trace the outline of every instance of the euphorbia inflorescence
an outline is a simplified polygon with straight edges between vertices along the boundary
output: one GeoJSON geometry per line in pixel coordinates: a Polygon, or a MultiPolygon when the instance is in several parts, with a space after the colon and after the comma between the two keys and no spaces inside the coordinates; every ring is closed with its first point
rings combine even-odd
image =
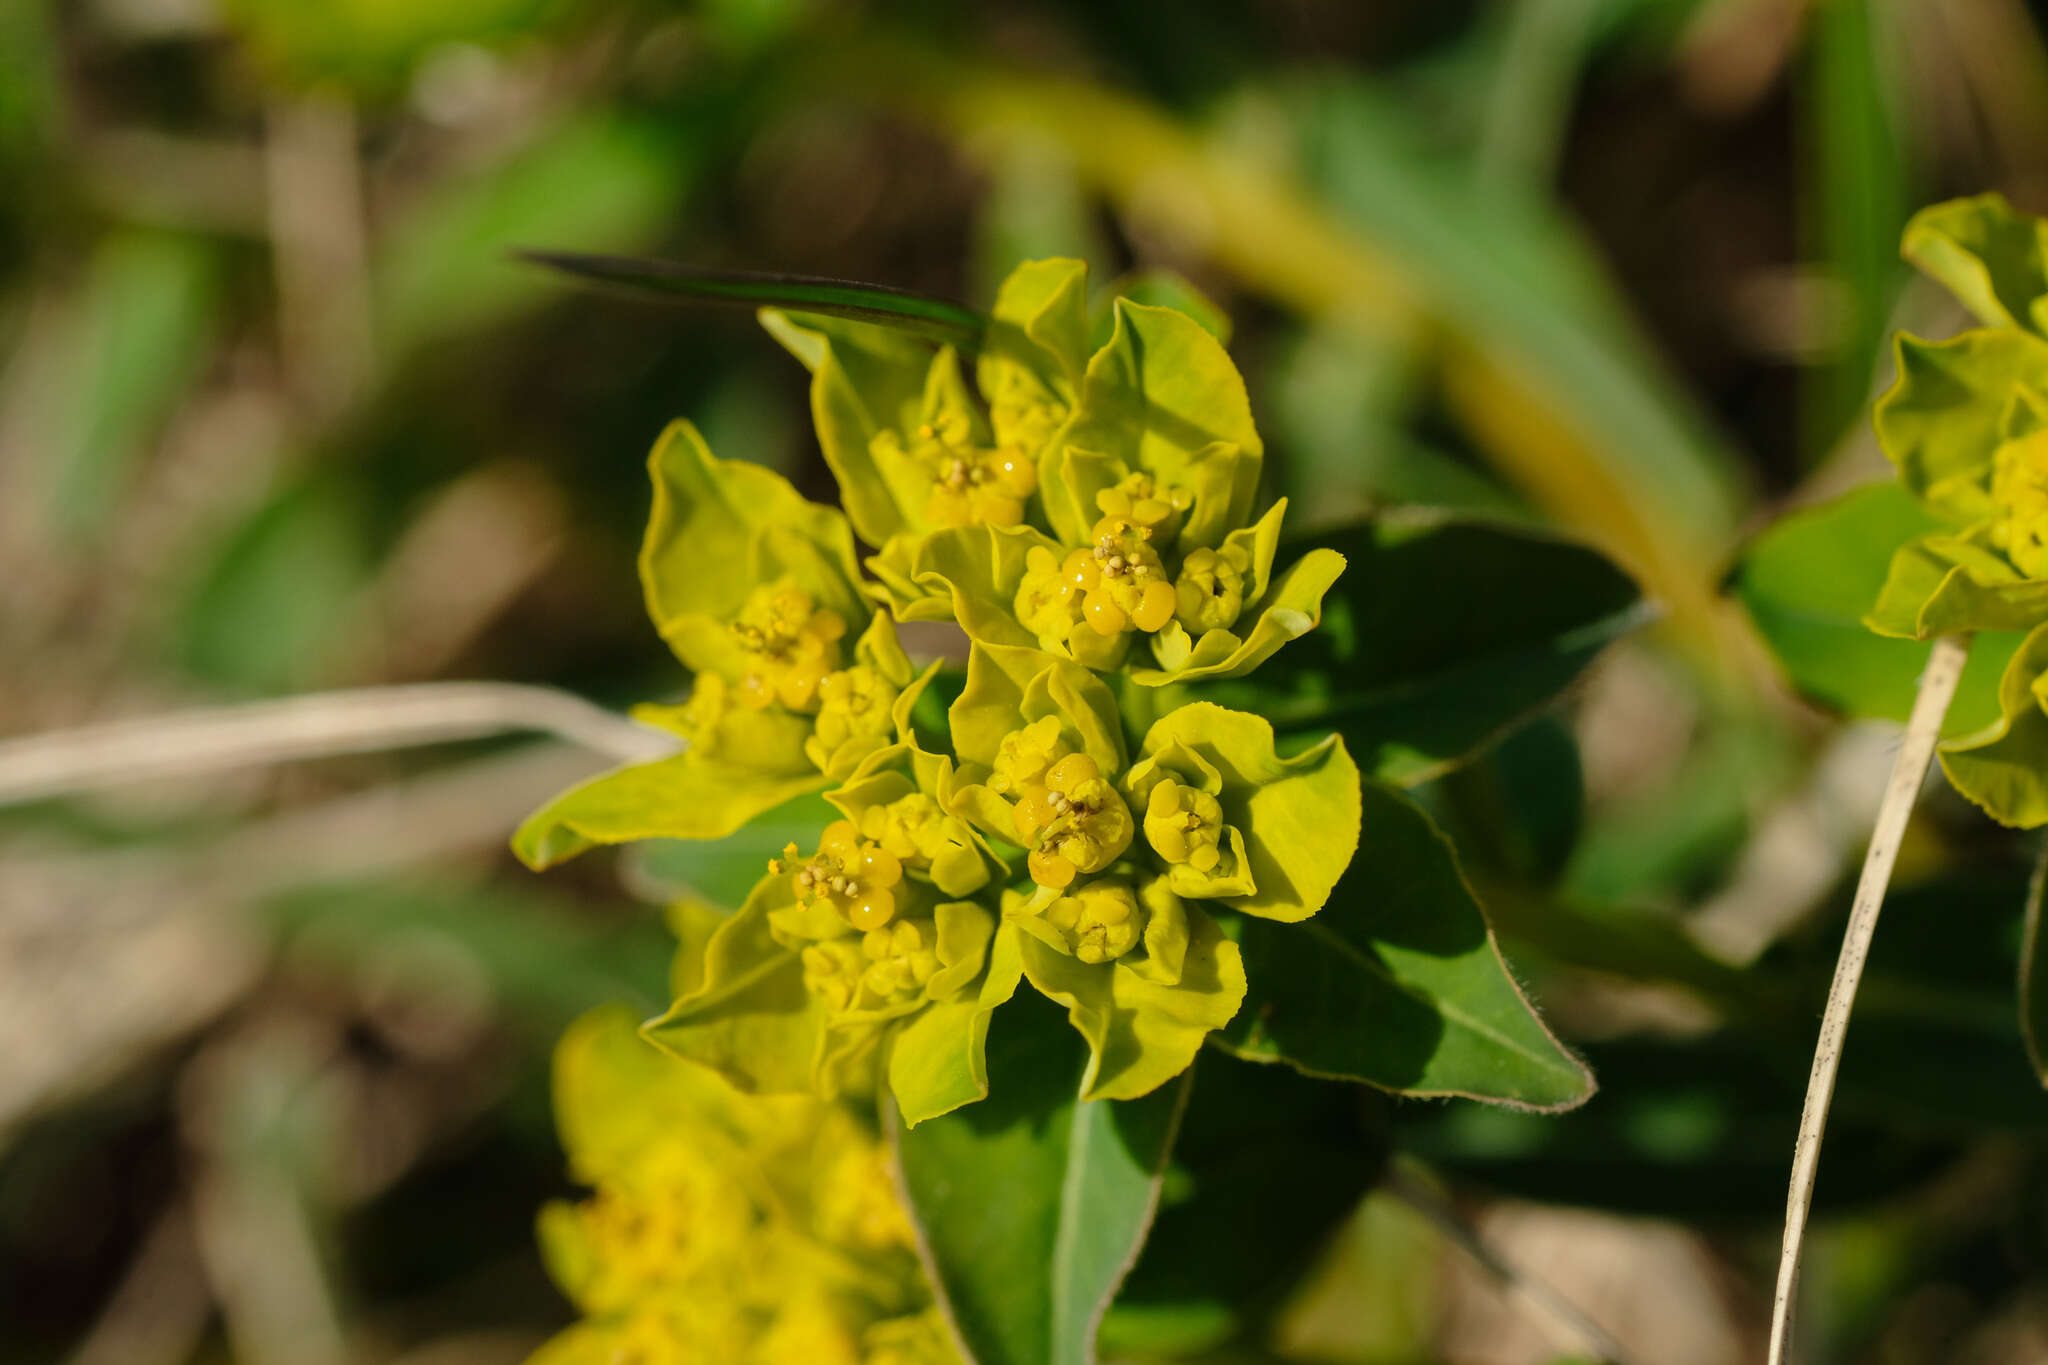
{"type": "Polygon", "coordinates": [[[813,370],[812,411],[845,511],[811,504],[765,468],[714,459],[690,427],[673,427],[653,456],[656,504],[640,566],[651,614],[697,683],[685,705],[643,713],[687,739],[682,756],[614,773],[568,795],[530,821],[517,846],[538,864],[596,842],[652,836],[714,838],[791,799],[821,793],[838,812],[771,860],[747,902],[686,951],[685,990],[648,1036],[758,1092],[889,1092],[910,1125],[985,1095],[988,1019],[1025,983],[1061,1004],[1092,1050],[1088,1097],[1134,1098],[1176,1077],[1245,999],[1245,964],[1236,941],[1244,917],[1297,921],[1321,909],[1358,840],[1359,775],[1339,739],[1306,737],[1283,758],[1268,722],[1165,686],[1245,676],[1319,621],[1322,596],[1344,565],[1328,548],[1282,559],[1283,502],[1257,509],[1263,450],[1241,381],[1220,342],[1187,314],[1112,297],[1093,309],[1078,262],[1028,263],[1005,283],[975,355],[872,324],[770,311],[763,320],[813,370]],[[966,650],[916,668],[897,640],[898,622],[952,620],[967,636],[966,650]]]}

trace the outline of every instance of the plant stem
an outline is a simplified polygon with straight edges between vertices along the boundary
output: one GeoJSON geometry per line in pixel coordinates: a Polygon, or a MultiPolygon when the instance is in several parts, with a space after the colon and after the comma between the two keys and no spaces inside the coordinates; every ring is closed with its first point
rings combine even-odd
{"type": "Polygon", "coordinates": [[[1789,1345],[1791,1316],[1820,1149],[1848,1023],[1883,898],[1909,817],[1966,660],[1968,636],[1949,636],[1935,642],[1877,816],[1821,1024],[1795,1149],[1774,1302],[1768,1365],[1784,1365],[1789,1345]]]}
{"type": "Polygon", "coordinates": [[[550,733],[623,762],[649,761],[677,751],[677,737],[616,715],[572,695],[543,687],[497,683],[434,683],[344,690],[114,722],[0,741],[0,806],[149,778],[192,775],[288,761],[454,741],[522,731],[550,733]]]}

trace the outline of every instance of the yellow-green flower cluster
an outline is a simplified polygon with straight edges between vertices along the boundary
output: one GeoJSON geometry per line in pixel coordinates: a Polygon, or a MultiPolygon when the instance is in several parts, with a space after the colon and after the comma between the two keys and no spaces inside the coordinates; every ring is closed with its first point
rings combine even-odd
{"type": "Polygon", "coordinates": [[[812,412],[846,510],[815,506],[761,467],[715,459],[681,423],[654,452],[656,503],[640,569],[654,622],[698,681],[684,706],[642,713],[688,741],[682,756],[619,771],[566,795],[527,823],[516,845],[537,865],[592,843],[646,837],[716,838],[791,796],[822,791],[839,816],[764,861],[760,883],[697,951],[674,1006],[646,1032],[665,1047],[763,1093],[858,1094],[885,1088],[909,1125],[983,1098],[989,1088],[983,1049],[992,1014],[1026,984],[1062,1005],[1092,1050],[1087,1096],[1138,1097],[1184,1071],[1209,1034],[1232,1019],[1248,990],[1236,936],[1245,917],[1300,921],[1323,907],[1358,842],[1360,776],[1334,736],[1281,755],[1268,722],[1171,688],[1246,674],[1315,624],[1342,557],[1320,548],[1276,569],[1284,503],[1255,514],[1262,451],[1242,382],[1219,341],[1184,313],[1114,299],[1094,316],[1078,262],[1026,264],[1004,285],[969,376],[959,352],[871,324],[770,312],[768,327],[813,369],[812,412]],[[897,621],[954,621],[966,652],[916,670],[897,641],[897,621]]]}
{"type": "Polygon", "coordinates": [[[541,1214],[540,1235],[551,1273],[584,1316],[531,1358],[535,1365],[958,1365],[914,1256],[909,1223],[894,1193],[881,1144],[846,1109],[801,1097],[765,1098],[741,1094],[711,1072],[665,1056],[641,1039],[630,1015],[600,1010],[573,1026],[556,1053],[558,1119],[574,1176],[592,1190],[586,1200],[551,1204],[541,1214]]]}

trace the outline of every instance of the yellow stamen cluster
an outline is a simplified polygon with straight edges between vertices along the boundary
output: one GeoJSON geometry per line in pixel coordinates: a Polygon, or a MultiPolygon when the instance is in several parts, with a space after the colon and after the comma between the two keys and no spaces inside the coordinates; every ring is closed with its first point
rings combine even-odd
{"type": "Polygon", "coordinates": [[[784,585],[755,588],[730,628],[746,658],[738,690],[739,701],[756,710],[778,703],[793,711],[808,712],[816,708],[821,683],[840,664],[840,641],[846,631],[846,622],[834,611],[817,608],[811,596],[799,588],[784,585]]]}
{"type": "Polygon", "coordinates": [[[1246,578],[1249,571],[1249,556],[1240,546],[1226,545],[1222,550],[1200,547],[1186,555],[1175,589],[1176,598],[1175,615],[1186,630],[1196,637],[1207,630],[1232,627],[1242,611],[1246,578]]]}
{"type": "Polygon", "coordinates": [[[1037,469],[1020,447],[987,448],[972,444],[964,417],[920,426],[911,453],[932,476],[933,484],[924,509],[925,519],[938,526],[951,527],[975,524],[1017,525],[1024,520],[1025,501],[1037,488],[1037,469]]]}
{"type": "Polygon", "coordinates": [[[821,903],[827,905],[855,929],[865,931],[886,925],[895,915],[903,869],[899,859],[872,842],[863,841],[852,822],[841,820],[830,823],[822,833],[818,854],[801,862],[794,842],[787,847],[783,858],[769,861],[770,874],[793,873],[797,903],[807,908],[821,903]]]}
{"type": "Polygon", "coordinates": [[[893,731],[892,709],[899,693],[869,666],[859,665],[827,674],[816,687],[819,705],[814,731],[828,754],[854,738],[888,739],[893,731]]]}
{"type": "Polygon", "coordinates": [[[1171,864],[1187,864],[1202,872],[1213,871],[1222,860],[1221,841],[1224,830],[1223,812],[1217,798],[1207,792],[1166,779],[1152,788],[1143,822],[1146,838],[1157,854],[1171,864]]]}
{"type": "Polygon", "coordinates": [[[1090,883],[1054,901],[1043,911],[1043,919],[1059,931],[1077,960],[1090,965],[1113,961],[1138,945],[1144,928],[1144,916],[1132,889],[1122,881],[1106,880],[1090,883]]]}
{"type": "Polygon", "coordinates": [[[2006,554],[2016,569],[2028,578],[2048,578],[2048,430],[2002,444],[1995,454],[1992,490],[1994,512],[1990,530],[1991,542],[2006,554]]]}
{"type": "Polygon", "coordinates": [[[1027,861],[1032,880],[1043,887],[1065,888],[1079,875],[1101,871],[1125,850],[1133,835],[1133,821],[1123,801],[1092,757],[1075,752],[1062,758],[1045,771],[1043,784],[1024,787],[1014,806],[1013,821],[1019,838],[1030,850],[1027,861]]]}

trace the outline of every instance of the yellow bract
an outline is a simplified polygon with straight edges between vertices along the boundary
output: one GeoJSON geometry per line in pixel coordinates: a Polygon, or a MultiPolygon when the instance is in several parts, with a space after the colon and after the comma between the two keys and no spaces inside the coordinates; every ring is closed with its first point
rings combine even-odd
{"type": "Polygon", "coordinates": [[[1993,544],[2003,551],[2020,572],[2030,578],[2048,578],[2048,430],[2001,444],[1995,455],[1992,486],[1994,510],[1990,533],[1993,544]]]}
{"type": "Polygon", "coordinates": [[[846,622],[836,612],[817,608],[811,595],[793,586],[784,584],[756,587],[730,627],[742,650],[746,667],[737,690],[742,704],[760,710],[778,702],[792,711],[808,712],[816,709],[821,684],[840,664],[839,642],[846,632],[846,622]]]}

